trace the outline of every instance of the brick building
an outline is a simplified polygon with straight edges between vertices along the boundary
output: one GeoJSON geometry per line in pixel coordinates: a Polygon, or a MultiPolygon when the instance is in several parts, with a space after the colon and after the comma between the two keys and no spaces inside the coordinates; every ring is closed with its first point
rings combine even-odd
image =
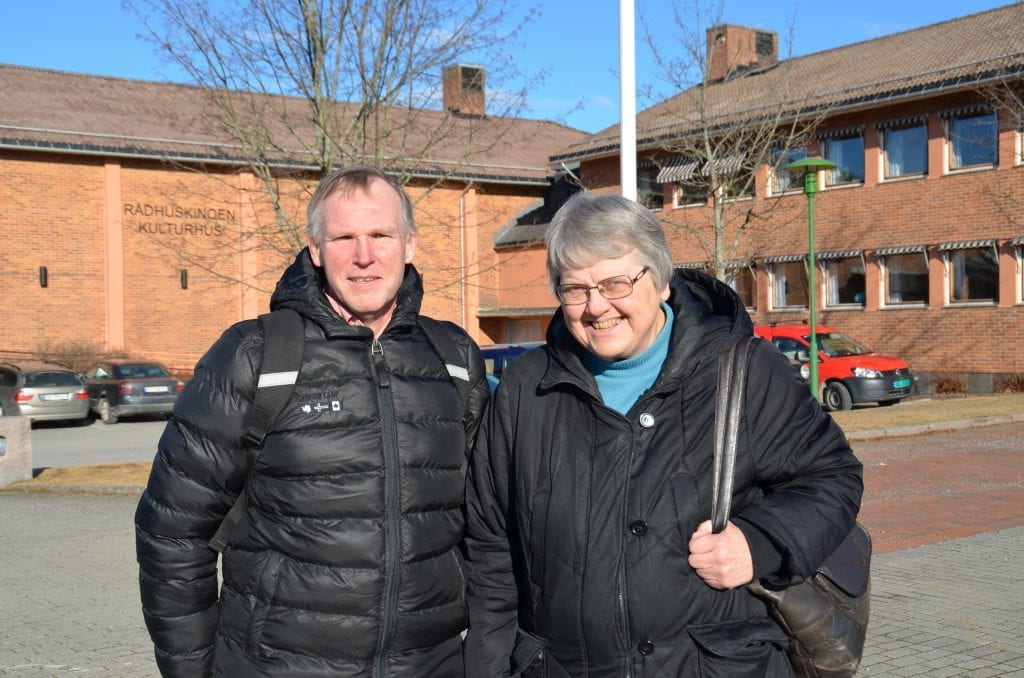
{"type": "MultiPolygon", "coordinates": [[[[207,95],[199,88],[0,65],[0,228],[5,246],[0,251],[0,360],[78,345],[160,360],[177,372],[186,372],[228,324],[263,313],[276,280],[294,254],[281,234],[268,226],[274,219],[265,193],[231,141],[210,123],[207,95]]],[[[393,168],[408,177],[420,236],[416,264],[426,280],[426,313],[459,322],[484,344],[503,339],[491,334],[500,322],[478,319],[481,298],[495,295],[494,234],[511,220],[542,203],[556,176],[547,163],[552,150],[582,139],[586,134],[555,123],[485,115],[483,69],[459,64],[444,73],[445,111],[405,111],[409,125],[445,131],[444,143],[393,168]]],[[[284,210],[303,225],[305,204],[318,175],[312,168],[282,167],[277,181],[284,210]]],[[[395,148],[394,157],[411,157],[407,149],[395,148]]]]}
{"type": "MultiPolygon", "coordinates": [[[[666,223],[677,265],[715,268],[697,233],[710,238],[714,201],[709,191],[722,191],[720,204],[734,209],[726,230],[729,276],[758,324],[808,319],[808,254],[807,201],[800,182],[780,168],[803,155],[821,156],[837,163],[836,170],[819,172],[815,214],[818,323],[839,327],[870,347],[904,357],[924,379],[925,392],[941,379],[952,379],[977,392],[998,388],[1011,375],[1024,375],[1024,171],[1021,82],[1024,71],[1024,3],[797,58],[778,61],[775,33],[730,25],[709,28],[705,82],[638,114],[638,194],[666,223]],[[710,172],[710,162],[672,153],[673,142],[715,128],[733,130],[751,124],[773,99],[779,103],[779,132],[813,124],[801,146],[744,169],[743,148],[723,149],[720,186],[694,189],[710,172]],[[736,178],[747,171],[748,186],[736,178]],[[734,240],[740,222],[745,232],[734,240]]],[[[619,192],[619,131],[617,125],[563,149],[551,158],[553,165],[576,164],[582,185],[597,192],[619,192]]]]}

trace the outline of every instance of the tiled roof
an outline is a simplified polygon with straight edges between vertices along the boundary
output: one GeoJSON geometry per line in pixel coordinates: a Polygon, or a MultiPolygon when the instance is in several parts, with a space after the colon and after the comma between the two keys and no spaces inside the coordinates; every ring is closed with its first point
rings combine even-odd
{"type": "MultiPolygon", "coordinates": [[[[108,156],[145,157],[239,163],[243,155],[229,135],[219,132],[206,93],[198,87],[106,77],[0,64],[0,148],[27,148],[108,156]]],[[[494,116],[479,118],[449,115],[441,111],[394,109],[391,124],[400,130],[387,153],[391,166],[427,176],[447,176],[503,183],[545,184],[553,174],[546,161],[552,150],[584,139],[587,133],[552,122],[494,116]],[[435,135],[438,128],[445,128],[444,142],[434,144],[423,154],[416,151],[428,134],[435,135]]],[[[291,120],[305,120],[303,99],[282,97],[264,97],[288,108],[291,120]]],[[[280,127],[270,133],[286,149],[298,146],[293,134],[280,127]]],[[[338,104],[339,120],[351,119],[353,104],[338,104]]]]}
{"type": "MultiPolygon", "coordinates": [[[[932,25],[779,62],[774,67],[708,86],[703,93],[706,116],[711,123],[725,125],[756,116],[758,111],[777,111],[780,96],[790,110],[825,110],[834,112],[935,94],[953,88],[968,89],[1002,72],[1024,73],[1024,2],[1004,7],[932,25]]],[[[695,87],[661,102],[637,114],[638,148],[692,130],[698,107],[699,88],[695,87]]],[[[619,129],[618,124],[565,148],[552,158],[552,163],[618,153],[619,129]]]]}

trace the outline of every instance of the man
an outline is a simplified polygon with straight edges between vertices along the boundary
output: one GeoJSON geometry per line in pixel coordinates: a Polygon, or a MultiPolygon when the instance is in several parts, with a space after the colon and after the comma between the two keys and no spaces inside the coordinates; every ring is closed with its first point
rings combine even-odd
{"type": "Polygon", "coordinates": [[[355,166],[323,179],[307,207],[308,246],[282,276],[271,301],[271,309],[293,309],[304,319],[302,367],[288,405],[273,424],[251,474],[246,439],[265,341],[260,321],[243,321],[228,329],[199,362],[162,437],[150,480],[135,515],[143,611],[164,676],[284,676],[463,677],[460,632],[466,627],[463,568],[457,547],[463,530],[462,506],[468,443],[489,393],[479,350],[463,331],[448,323],[443,326],[468,364],[468,402],[462,402],[445,366],[420,327],[421,278],[411,263],[417,242],[410,199],[399,184],[376,168],[355,166]],[[249,498],[242,519],[230,535],[222,560],[222,585],[218,591],[217,554],[208,543],[241,491],[249,498]]]}

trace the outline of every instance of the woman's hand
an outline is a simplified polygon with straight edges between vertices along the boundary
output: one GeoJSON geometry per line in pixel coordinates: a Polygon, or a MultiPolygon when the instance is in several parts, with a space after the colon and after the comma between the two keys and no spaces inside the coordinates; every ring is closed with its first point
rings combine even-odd
{"type": "Polygon", "coordinates": [[[732,589],[749,583],[753,578],[753,566],[751,552],[744,533],[730,521],[722,533],[712,534],[711,520],[701,523],[691,537],[688,546],[690,553],[688,560],[689,564],[710,587],[717,589],[732,589]]]}

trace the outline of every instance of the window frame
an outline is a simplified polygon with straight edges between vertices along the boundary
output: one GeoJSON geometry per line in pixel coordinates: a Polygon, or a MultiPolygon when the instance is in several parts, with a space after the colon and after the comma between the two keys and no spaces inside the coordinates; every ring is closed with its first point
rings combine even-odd
{"type": "MultiPolygon", "coordinates": [[[[823,284],[822,306],[826,309],[864,309],[866,304],[866,263],[862,250],[855,253],[847,252],[832,254],[822,253],[816,257],[816,263],[820,268],[821,277],[823,284]],[[835,288],[835,275],[833,275],[834,263],[852,261],[860,265],[861,271],[861,279],[859,287],[860,301],[838,301],[838,292],[835,288]],[[837,300],[833,302],[834,296],[837,300]]],[[[856,292],[853,296],[856,300],[856,292]]]]}
{"type": "Polygon", "coordinates": [[[1013,249],[1014,258],[1016,267],[1015,278],[1015,292],[1017,304],[1024,304],[1024,236],[1019,236],[1010,240],[1009,244],[1013,249]]]}
{"type": "Polygon", "coordinates": [[[772,150],[772,163],[770,175],[769,190],[769,195],[781,195],[802,192],[804,187],[800,180],[803,175],[786,171],[783,168],[793,162],[808,157],[808,150],[806,146],[783,149],[777,147],[772,150]],[[780,176],[786,176],[788,182],[785,187],[779,187],[777,183],[780,176]],[[786,159],[779,160],[784,154],[786,159]]]}
{"type": "Polygon", "coordinates": [[[999,305],[999,258],[998,249],[994,241],[985,241],[978,243],[971,242],[963,243],[944,243],[938,247],[943,253],[943,260],[946,278],[945,291],[947,305],[952,306],[977,305],[999,305]],[[961,298],[957,291],[962,285],[970,283],[970,277],[975,271],[968,271],[968,260],[961,263],[956,262],[957,255],[973,250],[983,253],[986,249],[991,252],[992,262],[988,272],[991,277],[986,286],[993,292],[992,296],[971,297],[969,288],[967,292],[968,296],[961,298]],[[961,278],[966,275],[966,282],[961,278]]]}
{"type": "Polygon", "coordinates": [[[637,167],[636,181],[637,185],[637,202],[654,211],[663,211],[665,206],[664,193],[664,184],[657,181],[659,172],[659,168],[652,164],[649,166],[645,165],[637,167]],[[649,190],[651,187],[657,187],[657,191],[649,190]]]}
{"type": "Polygon", "coordinates": [[[993,168],[999,166],[999,121],[997,111],[985,108],[972,108],[965,110],[948,112],[944,117],[946,149],[946,162],[947,170],[951,173],[993,168]],[[989,146],[992,156],[990,161],[959,164],[954,163],[957,151],[957,146],[955,128],[958,121],[992,117],[992,134],[989,146]]]}
{"type": "Polygon", "coordinates": [[[922,246],[917,246],[910,248],[894,248],[890,251],[885,249],[875,252],[882,276],[882,308],[906,308],[910,307],[925,308],[929,305],[930,275],[929,259],[926,247],[922,246]],[[893,301],[893,294],[903,295],[904,289],[893,291],[891,258],[920,256],[923,262],[924,276],[924,294],[923,299],[903,300],[893,301]]]}
{"type": "Polygon", "coordinates": [[[728,284],[737,294],[746,309],[751,310],[756,310],[757,306],[757,277],[754,265],[743,265],[735,268],[730,279],[728,284]],[[743,294],[737,285],[738,278],[744,274],[749,276],[749,294],[751,304],[747,304],[743,294]]]}
{"type": "MultiPolygon", "coordinates": [[[[809,310],[809,277],[807,256],[802,254],[799,258],[785,257],[765,259],[770,282],[769,297],[769,308],[773,311],[809,310]],[[799,264],[798,270],[802,272],[802,279],[803,299],[801,304],[779,303],[779,288],[780,282],[788,285],[788,275],[779,277],[779,267],[792,267],[799,264]]],[[[785,292],[787,302],[790,295],[788,288],[785,292]]]]}
{"type": "Polygon", "coordinates": [[[673,205],[680,208],[698,206],[706,206],[708,199],[706,183],[699,181],[680,181],[674,183],[673,192],[673,205]],[[687,191],[686,186],[696,187],[700,191],[687,191]]]}
{"type": "Polygon", "coordinates": [[[911,121],[904,121],[894,124],[878,127],[880,149],[882,157],[882,178],[886,181],[890,180],[925,177],[928,173],[928,133],[926,117],[911,121]],[[890,147],[894,134],[919,130],[922,135],[920,151],[921,169],[917,171],[906,171],[898,173],[892,172],[891,151],[890,147]]]}
{"type": "Polygon", "coordinates": [[[866,176],[865,149],[864,135],[862,130],[858,129],[823,136],[821,142],[823,158],[837,164],[837,168],[824,171],[824,186],[828,188],[847,186],[856,186],[864,184],[866,176]],[[843,164],[836,161],[830,152],[835,144],[851,140],[859,140],[860,151],[859,158],[860,177],[849,180],[838,180],[839,173],[843,172],[845,168],[843,164]]]}

